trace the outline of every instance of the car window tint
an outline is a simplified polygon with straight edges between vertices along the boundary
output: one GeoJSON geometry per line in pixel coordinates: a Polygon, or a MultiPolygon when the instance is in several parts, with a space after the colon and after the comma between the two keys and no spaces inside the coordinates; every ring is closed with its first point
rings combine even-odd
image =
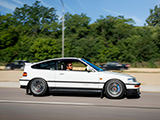
{"type": "Polygon", "coordinates": [[[24,63],[22,62],[20,62],[20,65],[24,65],[24,63]]]}
{"type": "Polygon", "coordinates": [[[58,70],[66,70],[66,63],[63,61],[58,61],[58,70]]]}
{"type": "Polygon", "coordinates": [[[32,66],[32,68],[37,69],[41,69],[52,70],[56,70],[56,61],[47,61],[49,62],[45,62],[37,64],[32,66]]]}

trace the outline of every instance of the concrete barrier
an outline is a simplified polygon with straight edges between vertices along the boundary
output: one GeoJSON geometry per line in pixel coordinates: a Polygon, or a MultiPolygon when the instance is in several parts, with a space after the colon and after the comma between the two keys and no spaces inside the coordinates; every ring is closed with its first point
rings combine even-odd
{"type": "Polygon", "coordinates": [[[0,66],[0,70],[4,70],[5,68],[5,66],[0,66]]]}

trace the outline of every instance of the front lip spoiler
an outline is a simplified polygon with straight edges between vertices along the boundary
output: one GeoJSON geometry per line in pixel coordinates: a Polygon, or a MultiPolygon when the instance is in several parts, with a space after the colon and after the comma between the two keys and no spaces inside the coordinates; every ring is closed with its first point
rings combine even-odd
{"type": "Polygon", "coordinates": [[[139,89],[129,89],[126,91],[126,95],[129,96],[134,96],[141,97],[139,96],[141,93],[139,89]]]}
{"type": "Polygon", "coordinates": [[[136,84],[132,83],[125,83],[125,85],[141,85],[141,83],[134,83],[136,84]]]}

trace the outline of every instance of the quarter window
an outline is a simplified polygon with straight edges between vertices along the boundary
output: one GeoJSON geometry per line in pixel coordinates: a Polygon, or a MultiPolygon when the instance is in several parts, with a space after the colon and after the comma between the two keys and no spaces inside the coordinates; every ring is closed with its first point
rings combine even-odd
{"type": "Polygon", "coordinates": [[[40,69],[51,70],[56,70],[56,61],[47,61],[49,62],[45,62],[37,64],[32,66],[32,68],[36,69],[40,69]]]}

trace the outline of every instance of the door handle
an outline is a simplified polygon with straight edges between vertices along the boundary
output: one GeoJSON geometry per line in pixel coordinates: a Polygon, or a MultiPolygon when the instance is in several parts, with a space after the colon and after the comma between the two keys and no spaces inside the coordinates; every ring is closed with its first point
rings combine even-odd
{"type": "Polygon", "coordinates": [[[64,75],[64,73],[60,73],[60,75],[64,75]]]}

